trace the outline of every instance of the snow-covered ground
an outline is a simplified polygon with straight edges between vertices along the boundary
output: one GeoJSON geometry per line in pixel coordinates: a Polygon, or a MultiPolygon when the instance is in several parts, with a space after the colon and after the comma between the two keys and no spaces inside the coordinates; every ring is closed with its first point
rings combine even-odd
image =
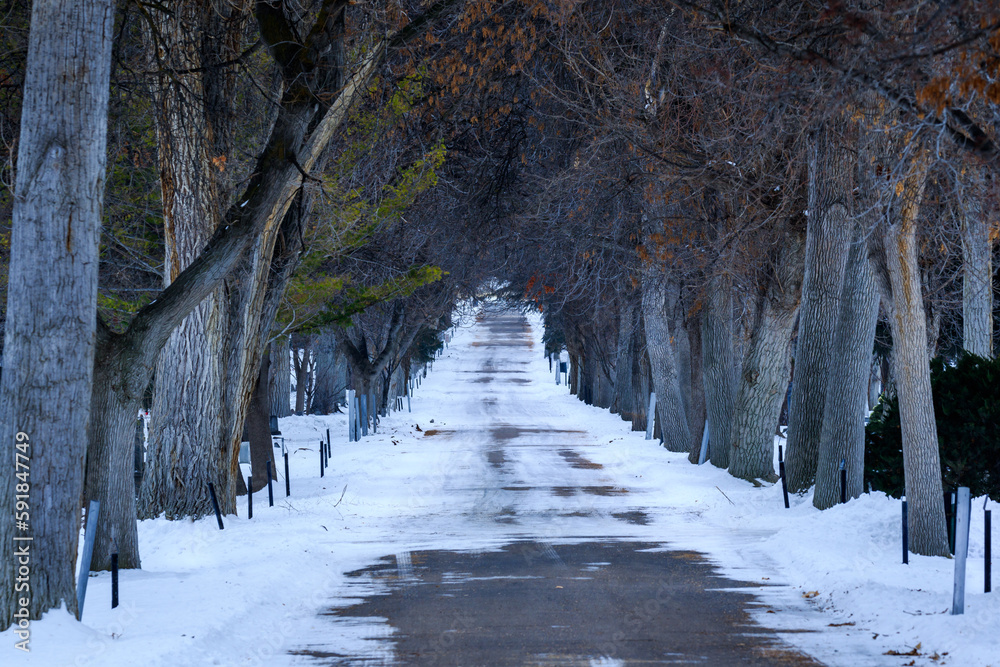
{"type": "Polygon", "coordinates": [[[121,573],[121,606],[111,611],[109,574],[91,576],[82,624],[60,610],[31,625],[30,655],[15,650],[12,630],[2,634],[1,665],[304,665],[312,660],[289,652],[319,645],[339,654],[391,655],[391,627],[320,615],[326,608],[351,604],[351,597],[378,591],[377,584],[345,576],[389,554],[405,565],[410,551],[425,549],[490,549],[523,537],[560,544],[598,535],[658,542],[669,548],[703,551],[729,577],[760,584],[757,618],[763,625],[791,631],[781,637],[830,665],[913,665],[1000,666],[996,634],[1000,620],[1000,597],[983,594],[983,500],[974,501],[965,616],[950,616],[954,562],[947,559],[911,556],[909,565],[901,564],[899,502],[874,493],[821,513],[812,507],[810,496],[792,497],[792,508],[784,510],[779,486],[755,487],[709,465],[692,466],[684,455],[669,453],[608,412],[584,405],[555,384],[540,346],[541,328],[533,319],[534,348],[518,348],[518,376],[485,384],[473,382],[469,372],[513,351],[488,345],[483,326],[463,325],[413,397],[413,413],[396,413],[383,420],[379,434],[348,444],[345,415],[292,417],[280,420],[291,454],[292,497],[285,499],[282,481],[275,486],[276,506],[268,508],[266,491],[256,494],[254,519],[228,516],[221,532],[213,516],[199,521],[143,521],[139,528],[143,570],[121,573]],[[557,434],[601,470],[570,468],[521,447],[510,464],[523,479],[544,479],[558,463],[565,486],[595,483],[629,491],[619,495],[524,493],[516,503],[516,524],[491,520],[512,502],[509,496],[484,491],[482,480],[496,471],[484,455],[482,428],[499,421],[522,426],[536,424],[557,434]],[[329,427],[334,449],[326,476],[320,479],[318,443],[329,427]],[[632,510],[645,512],[649,525],[634,525],[611,516],[632,510]]]}

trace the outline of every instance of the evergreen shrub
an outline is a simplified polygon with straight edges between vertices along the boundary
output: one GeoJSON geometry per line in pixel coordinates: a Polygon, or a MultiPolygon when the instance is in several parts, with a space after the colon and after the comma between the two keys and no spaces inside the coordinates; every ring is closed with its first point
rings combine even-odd
{"type": "MultiPolygon", "coordinates": [[[[931,380],[944,488],[951,491],[959,486],[968,486],[973,497],[988,495],[993,501],[1000,501],[1000,359],[989,359],[966,353],[951,366],[938,357],[931,361],[931,380]]],[[[898,396],[882,398],[872,414],[866,429],[865,475],[866,484],[893,497],[901,497],[905,490],[898,396]]]]}

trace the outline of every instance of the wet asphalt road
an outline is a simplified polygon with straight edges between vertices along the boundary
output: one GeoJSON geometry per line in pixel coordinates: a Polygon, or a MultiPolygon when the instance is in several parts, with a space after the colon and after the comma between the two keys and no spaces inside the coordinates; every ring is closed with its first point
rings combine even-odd
{"type": "MultiPolygon", "coordinates": [[[[317,665],[521,666],[526,665],[820,665],[783,644],[775,633],[755,624],[746,612],[756,601],[742,583],[722,578],[695,552],[663,550],[663,545],[602,535],[594,516],[602,513],[626,524],[645,525],[649,518],[627,487],[602,476],[602,466],[586,457],[586,433],[581,430],[511,422],[501,398],[484,394],[479,408],[487,418],[478,428],[482,433],[479,454],[484,460],[483,495],[492,498],[487,508],[465,513],[517,536],[500,549],[473,551],[402,551],[351,575],[360,581],[379,582],[383,592],[346,607],[332,600],[328,615],[343,622],[389,622],[392,651],[353,655],[323,649],[321,642],[291,652],[317,665]],[[575,543],[563,543],[551,526],[567,521],[594,522],[593,534],[575,543]],[[616,509],[595,510],[578,499],[599,499],[616,509]],[[544,467],[529,465],[542,454],[552,463],[544,467]]],[[[487,315],[480,324],[485,334],[472,346],[486,349],[467,381],[487,385],[496,382],[531,383],[516,366],[516,358],[534,353],[525,320],[517,314],[487,315]]],[[[456,429],[428,430],[426,437],[456,437],[456,429]]]]}

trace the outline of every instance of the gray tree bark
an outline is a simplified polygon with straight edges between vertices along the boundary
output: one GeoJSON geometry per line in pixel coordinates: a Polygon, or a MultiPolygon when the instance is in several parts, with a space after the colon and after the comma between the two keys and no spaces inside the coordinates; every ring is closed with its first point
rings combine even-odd
{"type": "Polygon", "coordinates": [[[77,612],[75,572],[84,477],[84,458],[94,360],[99,241],[105,177],[107,116],[114,4],[105,0],[37,0],[33,2],[24,87],[13,214],[2,381],[0,388],[0,458],[4,472],[0,481],[0,545],[0,630],[9,626],[24,597],[31,620],[63,604],[73,613],[77,612]],[[17,550],[30,544],[30,592],[16,582],[17,550]],[[32,541],[14,541],[30,535],[32,541]]]}
{"type": "Polygon", "coordinates": [[[843,135],[843,123],[832,126],[825,125],[817,131],[810,147],[808,221],[804,277],[789,414],[787,441],[786,472],[789,491],[804,492],[814,483],[836,324],[851,234],[850,199],[853,188],[856,153],[848,150],[843,135]]]}
{"type": "Polygon", "coordinates": [[[287,334],[279,337],[272,342],[270,359],[271,363],[268,389],[269,395],[270,414],[279,417],[286,417],[292,414],[290,401],[291,385],[291,361],[290,338],[287,334]]]}
{"type": "Polygon", "coordinates": [[[632,381],[633,401],[637,408],[637,412],[632,421],[632,431],[646,431],[647,420],[653,416],[648,414],[649,398],[652,391],[650,363],[644,333],[644,326],[641,321],[634,334],[636,338],[636,349],[640,352],[634,357],[632,381]]]}
{"type": "Polygon", "coordinates": [[[270,367],[269,351],[265,348],[261,356],[260,370],[252,393],[246,417],[245,430],[250,443],[251,473],[253,480],[252,492],[258,491],[267,486],[267,468],[269,463],[272,475],[276,473],[269,423],[269,408],[267,383],[270,367]]]}
{"type": "MultiPolygon", "coordinates": [[[[166,253],[164,268],[165,288],[198,255],[221,222],[232,193],[218,165],[232,152],[227,127],[234,102],[233,68],[216,66],[237,56],[242,29],[248,15],[225,16],[208,3],[191,1],[177,4],[170,12],[151,9],[152,64],[160,73],[154,87],[159,170],[163,205],[166,253]]],[[[218,288],[184,320],[171,336],[158,357],[146,468],[137,509],[140,519],[164,515],[167,519],[197,518],[214,512],[207,486],[208,481],[223,489],[230,470],[216,450],[226,431],[222,417],[224,332],[227,319],[227,303],[222,290],[218,288]]],[[[231,6],[223,4],[220,11],[235,14],[231,6]]]]}
{"type": "Polygon", "coordinates": [[[791,336],[800,302],[802,288],[806,239],[804,229],[789,228],[782,241],[774,272],[762,287],[757,301],[750,339],[745,352],[736,403],[736,416],[733,431],[733,442],[729,457],[729,471],[733,476],[749,480],[762,479],[774,482],[777,478],[774,469],[774,438],[783,400],[789,381],[791,336]]]}
{"type": "Polygon", "coordinates": [[[613,396],[613,384],[610,378],[610,362],[607,347],[598,340],[600,333],[595,331],[596,335],[588,336],[584,342],[585,372],[589,372],[592,382],[592,388],[590,392],[590,399],[593,405],[606,409],[610,407],[613,396]]]}
{"type": "Polygon", "coordinates": [[[916,234],[919,209],[926,181],[929,159],[922,151],[913,161],[909,173],[897,186],[888,220],[873,237],[872,258],[883,293],[891,305],[890,320],[894,345],[892,354],[893,378],[899,401],[903,448],[905,487],[908,506],[911,551],[918,554],[948,556],[949,550],[944,511],[939,449],[931,388],[925,313],[923,303],[916,234]]]}
{"type": "Polygon", "coordinates": [[[961,232],[963,256],[963,348],[968,352],[989,358],[993,356],[993,323],[992,242],[990,225],[983,211],[983,168],[970,168],[971,177],[963,190],[961,202],[961,232]]]}
{"type": "Polygon", "coordinates": [[[311,353],[312,341],[311,337],[304,337],[302,341],[301,347],[297,345],[293,351],[292,364],[296,379],[296,393],[294,413],[298,415],[304,414],[306,410],[306,399],[307,389],[311,379],[311,353]]]}
{"type": "Polygon", "coordinates": [[[678,326],[687,342],[687,357],[686,366],[689,379],[687,383],[689,398],[686,402],[690,435],[689,454],[689,460],[693,463],[697,463],[699,458],[702,438],[702,431],[706,416],[705,397],[703,379],[701,333],[701,313],[697,313],[692,317],[683,321],[678,321],[678,326]]]}
{"type": "Polygon", "coordinates": [[[335,337],[331,332],[319,336],[316,342],[315,349],[316,360],[314,397],[311,412],[322,414],[331,414],[337,411],[338,406],[347,388],[347,378],[346,359],[339,347],[335,337]]]}
{"type": "Polygon", "coordinates": [[[615,367],[614,390],[611,411],[618,414],[623,420],[634,422],[638,413],[633,382],[637,355],[635,334],[640,324],[641,308],[641,299],[631,292],[622,292],[619,296],[619,328],[615,367]]]}
{"type": "Polygon", "coordinates": [[[110,555],[117,549],[120,568],[141,568],[136,523],[137,510],[133,474],[133,449],[119,445],[124,433],[134,433],[134,420],[140,405],[142,392],[149,382],[153,359],[148,359],[146,368],[134,363],[138,354],[108,354],[115,340],[99,322],[97,357],[104,361],[95,365],[93,391],[91,401],[93,417],[90,422],[86,467],[86,484],[87,500],[100,500],[100,518],[97,530],[100,545],[96,544],[90,568],[95,571],[111,569],[110,555]],[[120,446],[93,447],[93,443],[114,443],[120,446]]]}
{"type": "Polygon", "coordinates": [[[737,369],[734,347],[734,333],[731,277],[724,273],[712,278],[709,284],[705,310],[701,323],[702,335],[702,369],[705,399],[705,409],[710,435],[710,459],[713,465],[722,468],[728,468],[730,451],[732,444],[733,423],[736,415],[737,369]]]}
{"type": "Polygon", "coordinates": [[[877,404],[882,393],[881,366],[881,359],[877,356],[873,356],[870,365],[868,388],[868,402],[867,407],[869,411],[873,410],[877,404]]]}
{"type": "Polygon", "coordinates": [[[867,239],[868,226],[856,223],[848,259],[833,352],[836,363],[831,365],[821,434],[816,481],[813,503],[818,509],[825,509],[840,502],[840,462],[845,462],[848,498],[856,498],[863,492],[865,428],[864,417],[867,412],[869,382],[875,329],[878,313],[879,297],[868,255],[867,239]]]}
{"type": "Polygon", "coordinates": [[[668,300],[666,278],[661,275],[647,275],[642,282],[641,304],[646,337],[646,344],[654,390],[657,396],[656,410],[661,420],[661,429],[664,445],[671,452],[689,452],[691,439],[684,402],[681,392],[679,373],[669,325],[668,300]]]}
{"type": "Polygon", "coordinates": [[[261,289],[250,289],[251,293],[262,292],[259,314],[247,313],[248,303],[244,297],[243,322],[248,323],[246,328],[229,330],[229,339],[241,341],[242,348],[237,359],[244,364],[255,362],[259,365],[255,378],[248,368],[240,366],[230,367],[240,373],[237,377],[245,393],[228,395],[235,401],[225,403],[227,408],[244,425],[237,428],[234,423],[229,434],[229,440],[223,443],[225,457],[235,473],[238,469],[238,447],[245,431],[250,438],[252,477],[266,481],[266,464],[270,459],[274,473],[268,414],[269,404],[268,377],[270,373],[270,361],[267,350],[282,296],[299,260],[305,221],[311,206],[311,199],[303,188],[299,193],[296,204],[289,210],[278,232],[277,249],[273,254],[265,283],[261,289]],[[265,434],[268,451],[266,455],[261,451],[265,434]]]}

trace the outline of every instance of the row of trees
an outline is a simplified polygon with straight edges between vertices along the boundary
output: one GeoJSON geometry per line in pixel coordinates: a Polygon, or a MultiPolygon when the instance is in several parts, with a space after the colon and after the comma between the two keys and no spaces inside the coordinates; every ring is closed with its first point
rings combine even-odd
{"type": "MultiPolygon", "coordinates": [[[[746,479],[773,479],[773,435],[788,394],[788,474],[793,490],[815,489],[817,507],[836,503],[838,462],[847,461],[850,495],[862,493],[863,423],[874,366],[899,395],[913,550],[930,555],[948,552],[927,363],[933,351],[992,350],[993,129],[1000,59],[994,18],[967,24],[971,2],[940,7],[892,1],[875,8],[854,4],[615,1],[562,3],[528,0],[178,2],[167,8],[127,2],[34,0],[29,37],[27,5],[18,5],[4,40],[7,106],[0,127],[19,154],[9,156],[15,186],[0,201],[13,215],[0,410],[7,444],[22,430],[31,440],[31,501],[35,550],[31,615],[76,600],[72,576],[82,501],[102,501],[94,567],[107,568],[114,540],[124,567],[140,567],[136,519],[198,517],[210,512],[206,482],[215,481],[223,511],[233,513],[243,484],[236,457],[246,432],[256,472],[273,456],[266,423],[287,394],[289,348],[313,348],[294,357],[300,378],[316,362],[315,409],[331,410],[346,383],[384,402],[436,345],[455,303],[488,284],[544,310],[548,346],[570,350],[572,391],[644,428],[647,393],[657,391],[660,431],[668,449],[694,452],[708,423],[712,463],[746,479]],[[135,414],[145,399],[151,403],[151,431],[143,486],[133,494],[132,453],[135,414]],[[888,350],[889,365],[875,363],[873,349],[888,350]]],[[[13,614],[14,563],[7,555],[0,570],[0,627],[13,614]]],[[[15,533],[14,512],[0,513],[0,542],[15,533]]],[[[0,479],[3,507],[13,508],[12,479],[0,479]]],[[[3,447],[0,462],[13,470],[13,449],[3,447]]]]}
{"type": "MultiPolygon", "coordinates": [[[[61,604],[76,611],[74,573],[81,506],[91,499],[102,502],[92,567],[105,570],[115,549],[124,568],[141,566],[135,521],[140,517],[198,517],[211,511],[206,483],[214,482],[223,512],[233,513],[243,484],[236,457],[244,431],[250,435],[255,472],[272,456],[267,430],[268,348],[276,335],[355,325],[337,341],[349,357],[358,389],[388,392],[387,381],[427,348],[420,336],[440,330],[473,272],[446,272],[431,262],[449,250],[450,239],[402,219],[402,213],[433,186],[446,149],[404,123],[414,94],[404,76],[392,76],[414,41],[424,39],[445,10],[463,3],[437,2],[405,15],[397,6],[348,8],[348,1],[225,3],[197,0],[166,6],[39,0],[32,4],[26,58],[19,64],[22,114],[9,173],[16,174],[12,210],[2,387],[4,438],[22,431],[30,436],[33,553],[30,608],[32,619],[61,604]],[[151,395],[153,420],[142,488],[135,494],[132,465],[136,413],[151,395]]],[[[0,626],[8,625],[15,610],[15,559],[7,552],[0,570],[0,626]]],[[[14,533],[14,477],[3,477],[0,538],[9,543],[14,533]]],[[[1,460],[13,471],[15,450],[4,447],[1,460]]]]}
{"type": "Polygon", "coordinates": [[[539,76],[550,96],[545,116],[561,124],[568,143],[558,173],[539,174],[526,228],[549,240],[524,258],[518,284],[544,308],[550,341],[570,350],[572,391],[645,427],[644,398],[654,388],[664,444],[673,451],[696,451],[707,422],[713,463],[744,479],[775,480],[773,438],[787,396],[787,473],[791,489],[804,492],[815,485],[814,504],[823,509],[839,501],[838,468],[845,460],[851,497],[863,492],[864,429],[879,318],[891,339],[889,373],[879,379],[899,396],[913,550],[943,556],[948,548],[928,361],[936,352],[992,355],[995,125],[998,33],[995,18],[971,13],[972,5],[769,3],[678,3],[665,7],[635,2],[584,4],[555,24],[551,40],[564,66],[539,76]]]}

